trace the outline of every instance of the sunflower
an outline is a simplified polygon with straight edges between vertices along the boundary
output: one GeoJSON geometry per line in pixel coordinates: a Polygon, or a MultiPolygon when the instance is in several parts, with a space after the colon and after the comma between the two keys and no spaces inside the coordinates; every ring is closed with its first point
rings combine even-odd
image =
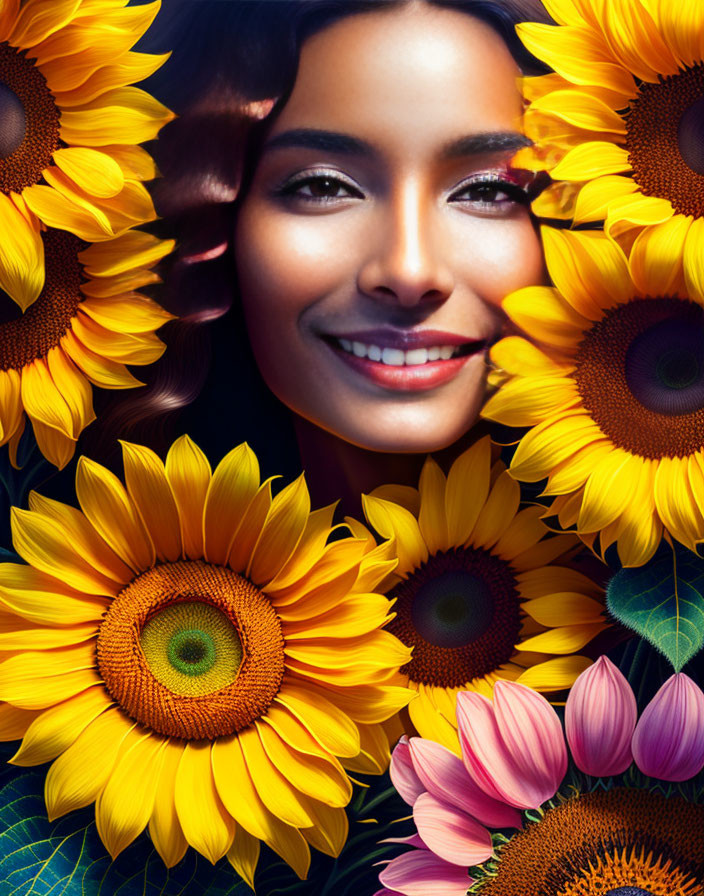
{"type": "Polygon", "coordinates": [[[605,628],[603,590],[576,570],[558,564],[580,542],[572,536],[545,537],[549,532],[540,518],[545,509],[534,505],[520,509],[520,489],[499,461],[492,466],[489,437],[480,440],[455,461],[446,477],[431,457],[425,462],[418,489],[385,485],[363,500],[368,521],[381,536],[392,540],[400,563],[386,584],[397,614],[387,628],[414,650],[412,660],[401,669],[396,682],[418,691],[408,708],[416,731],[456,749],[455,694],[460,689],[490,694],[496,679],[517,680],[545,693],[567,688],[591,661],[576,653],[605,628]]]}
{"type": "Polygon", "coordinates": [[[519,443],[511,463],[511,474],[521,481],[535,482],[548,478],[543,495],[556,496],[552,509],[563,527],[573,526],[590,542],[598,533],[602,552],[615,543],[624,566],[640,566],[654,556],[664,529],[692,550],[704,537],[704,315],[703,303],[679,291],[675,275],[662,256],[652,255],[647,265],[648,293],[635,285],[622,250],[601,233],[542,230],[547,266],[556,287],[527,287],[508,296],[503,305],[506,312],[540,347],[519,337],[508,337],[492,348],[492,361],[502,369],[507,381],[484,407],[483,416],[511,426],[531,427],[519,443]]]}
{"type": "Polygon", "coordinates": [[[124,365],[147,365],[158,359],[166,348],[154,331],[172,316],[150,299],[133,290],[160,279],[149,267],[173,249],[173,241],[164,241],[135,230],[113,240],[87,246],[66,231],[46,230],[40,234],[46,262],[46,276],[40,296],[22,315],[16,305],[5,298],[5,320],[0,323],[0,445],[10,444],[11,459],[16,463],[16,449],[25,426],[25,413],[30,419],[40,451],[60,469],[73,457],[77,438],[94,417],[91,384],[110,389],[123,389],[142,385],[124,365]]]}
{"type": "MultiPolygon", "coordinates": [[[[558,194],[559,185],[541,198],[541,213],[572,217],[579,223],[606,219],[605,229],[614,237],[627,232],[641,247],[650,246],[684,277],[688,294],[704,301],[704,284],[700,261],[704,245],[704,7],[698,0],[615,0],[598,4],[588,0],[542,0],[558,26],[524,22],[516,29],[527,48],[554,69],[554,74],[527,79],[527,96],[531,101],[526,120],[527,133],[536,141],[536,149],[524,152],[522,163],[547,169],[554,179],[573,186],[570,198],[558,194]]],[[[636,281],[641,289],[649,288],[643,271],[636,271],[636,281]]]]}
{"type": "Polygon", "coordinates": [[[0,142],[0,285],[24,311],[40,294],[44,280],[44,245],[41,237],[42,225],[69,231],[87,242],[109,239],[155,217],[152,201],[141,181],[154,177],[154,165],[149,155],[135,144],[152,139],[173,114],[145,92],[130,85],[149,76],[169,57],[132,52],[131,48],[150,25],[159,8],[159,2],[127,8],[124,0],[4,0],[0,9],[0,114],[3,124],[0,142]]]}
{"type": "Polygon", "coordinates": [[[205,455],[184,435],[171,446],[165,464],[145,446],[122,443],[126,486],[111,472],[84,457],[79,461],[75,486],[81,510],[32,494],[29,510],[12,509],[14,548],[29,565],[0,564],[1,637],[0,692],[3,739],[24,738],[12,762],[27,766],[55,760],[47,774],[45,795],[51,819],[95,801],[98,833],[114,858],[147,826],[156,849],[169,867],[179,862],[189,844],[213,862],[225,855],[250,885],[263,840],[304,878],[310,859],[309,845],[336,856],[345,842],[351,783],[339,760],[360,754],[361,732],[392,716],[408,699],[410,693],[387,682],[410,653],[383,625],[389,619],[390,602],[373,588],[393,564],[352,536],[329,542],[334,506],[312,512],[303,476],[272,497],[271,480],[260,483],[257,459],[246,443],[232,450],[212,472],[205,455]]]}

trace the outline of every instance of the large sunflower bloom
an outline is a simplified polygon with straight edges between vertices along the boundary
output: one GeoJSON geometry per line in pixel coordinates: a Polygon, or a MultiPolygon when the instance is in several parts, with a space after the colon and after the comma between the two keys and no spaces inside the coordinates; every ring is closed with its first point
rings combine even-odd
{"type": "Polygon", "coordinates": [[[704,311],[702,304],[680,293],[666,256],[636,248],[630,262],[646,270],[649,289],[644,293],[633,283],[623,251],[601,233],[542,229],[547,266],[556,287],[528,287],[511,294],[504,302],[505,311],[540,347],[518,337],[508,337],[492,348],[492,359],[505,373],[507,381],[484,407],[483,415],[510,426],[532,427],[519,443],[511,463],[511,474],[521,481],[536,482],[548,478],[544,494],[557,497],[552,507],[564,527],[575,526],[580,534],[591,539],[599,533],[602,552],[615,543],[622,563],[628,567],[646,564],[659,545],[664,525],[673,536],[692,549],[704,538],[704,311]]]}
{"type": "Polygon", "coordinates": [[[303,476],[271,498],[271,479],[261,484],[257,459],[245,443],[232,450],[212,472],[202,452],[185,435],[174,443],[164,463],[146,447],[123,443],[126,487],[110,471],[82,457],[75,482],[81,510],[32,494],[29,510],[12,509],[14,547],[28,565],[0,564],[1,648],[8,657],[0,665],[2,739],[25,736],[13,762],[29,766],[55,760],[47,775],[45,794],[51,819],[95,801],[98,832],[114,857],[148,825],[152,841],[168,867],[178,862],[190,844],[214,863],[224,855],[250,884],[263,840],[304,877],[310,860],[309,845],[336,856],[345,842],[351,783],[338,757],[355,758],[360,751],[360,727],[371,727],[394,714],[410,695],[387,682],[410,653],[390,632],[380,630],[389,617],[390,602],[373,588],[390,567],[382,551],[369,552],[366,540],[348,537],[328,543],[334,506],[312,512],[303,476]]]}
{"type": "Polygon", "coordinates": [[[418,489],[394,486],[382,487],[363,500],[367,519],[380,535],[393,540],[399,562],[389,586],[389,596],[396,598],[396,616],[387,628],[414,650],[412,660],[400,670],[397,682],[418,691],[408,707],[412,723],[421,735],[438,739],[453,749],[458,749],[454,725],[456,692],[463,689],[490,694],[496,679],[517,680],[545,693],[567,688],[591,661],[576,653],[605,628],[603,590],[579,572],[557,564],[580,542],[572,536],[551,537],[540,518],[545,508],[534,506],[520,509],[520,489],[499,461],[492,466],[489,437],[480,440],[456,460],[446,477],[431,457],[425,462],[418,489]]]}
{"type": "Polygon", "coordinates": [[[123,389],[142,385],[124,365],[148,365],[160,357],[166,347],[154,332],[172,316],[153,301],[133,290],[160,279],[149,268],[171,250],[174,241],[163,241],[139,231],[131,231],[116,239],[86,247],[75,237],[63,231],[51,230],[41,233],[46,263],[46,279],[38,299],[23,314],[15,313],[0,325],[0,446],[9,442],[13,463],[27,413],[41,452],[60,469],[73,457],[76,441],[85,427],[94,419],[91,384],[110,389],[123,389]]]}
{"type": "MultiPolygon", "coordinates": [[[[517,30],[528,49],[552,67],[556,73],[527,80],[527,94],[531,101],[525,127],[538,146],[524,153],[522,164],[545,166],[554,179],[574,185],[573,196],[563,211],[580,223],[606,219],[606,231],[615,236],[624,232],[668,255],[669,263],[683,274],[688,295],[704,300],[704,285],[701,261],[704,237],[704,6],[697,0],[544,0],[544,4],[559,26],[523,22],[517,30]]],[[[539,200],[542,214],[560,214],[558,186],[539,200]]],[[[649,286],[639,270],[635,272],[636,282],[643,291],[649,286]]]]}
{"type": "Polygon", "coordinates": [[[155,176],[151,158],[135,144],[152,139],[173,114],[145,92],[130,85],[151,75],[169,56],[134,53],[130,49],[145,32],[159,9],[159,2],[127,8],[124,0],[4,0],[0,9],[0,113],[3,125],[0,137],[0,286],[24,309],[38,297],[44,281],[44,250],[41,238],[42,225],[69,231],[87,242],[109,239],[156,217],[151,199],[141,181],[155,176]]]}

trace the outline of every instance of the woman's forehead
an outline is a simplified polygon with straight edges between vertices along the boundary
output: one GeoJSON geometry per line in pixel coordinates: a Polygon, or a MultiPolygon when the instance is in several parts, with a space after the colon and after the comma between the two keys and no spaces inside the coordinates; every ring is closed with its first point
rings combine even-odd
{"type": "Polygon", "coordinates": [[[441,143],[464,134],[518,129],[522,103],[518,87],[519,70],[502,40],[488,25],[462,12],[427,4],[413,3],[388,10],[349,16],[310,38],[303,46],[298,72],[291,95],[277,119],[270,136],[295,128],[328,130],[358,136],[371,143],[413,139],[415,143],[441,143]]]}

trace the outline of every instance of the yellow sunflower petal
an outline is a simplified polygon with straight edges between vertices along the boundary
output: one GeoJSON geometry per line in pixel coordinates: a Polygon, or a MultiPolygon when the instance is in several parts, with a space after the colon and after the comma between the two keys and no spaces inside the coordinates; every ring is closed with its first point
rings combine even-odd
{"type": "Polygon", "coordinates": [[[90,639],[97,634],[98,622],[76,626],[66,627],[45,627],[35,626],[20,618],[12,612],[4,612],[0,609],[0,651],[10,653],[25,650],[44,650],[77,645],[90,639]]]}
{"type": "Polygon", "coordinates": [[[98,147],[110,144],[139,144],[154,139],[163,125],[173,119],[174,115],[163,105],[144,91],[134,87],[121,87],[104,92],[96,99],[82,107],[62,110],[60,133],[61,139],[67,143],[90,147],[98,147]]]}
{"type": "Polygon", "coordinates": [[[247,508],[237,531],[237,536],[233,542],[231,551],[227,561],[228,566],[236,572],[244,573],[251,559],[253,550],[258,540],[269,513],[272,503],[272,482],[274,477],[271,477],[262,484],[247,508]]]}
{"type": "Polygon", "coordinates": [[[260,483],[259,465],[256,456],[246,442],[231,450],[215,469],[205,498],[203,514],[204,538],[204,556],[211,562],[222,564],[226,563],[236,534],[249,504],[258,490],[260,483]]]}
{"type": "Polygon", "coordinates": [[[630,171],[631,167],[627,150],[611,142],[599,141],[591,141],[579,145],[569,150],[556,166],[551,171],[551,175],[554,179],[570,181],[586,181],[592,178],[600,176],[618,174],[630,171]]]}
{"type": "Polygon", "coordinates": [[[272,816],[262,802],[253,782],[238,735],[220,738],[213,743],[212,758],[212,765],[214,777],[220,798],[226,808],[236,821],[239,830],[240,826],[259,839],[267,841],[272,833],[272,816]]]}
{"type": "Polygon", "coordinates": [[[556,627],[526,640],[515,647],[519,652],[528,651],[540,653],[571,654],[581,649],[607,627],[605,621],[585,624],[556,627]]]}
{"type": "Polygon", "coordinates": [[[146,79],[158,70],[169,58],[171,54],[148,54],[128,52],[113,64],[103,66],[67,92],[61,91],[55,85],[53,92],[57,102],[62,108],[66,108],[88,104],[111,90],[146,79]]]}
{"type": "Polygon", "coordinates": [[[655,5],[659,29],[666,43],[677,59],[683,67],[690,67],[700,63],[704,55],[704,37],[702,29],[702,12],[697,3],[671,3],[666,0],[660,0],[655,5]]]}
{"type": "Polygon", "coordinates": [[[579,624],[600,621],[604,610],[604,605],[598,601],[577,592],[562,591],[547,595],[527,601],[521,605],[522,609],[532,618],[541,624],[551,628],[559,626],[569,619],[571,624],[579,624]]]}
{"type": "Polygon", "coordinates": [[[27,565],[10,563],[2,563],[0,567],[0,604],[32,623],[54,625],[79,625],[83,623],[99,621],[107,606],[107,601],[97,597],[91,597],[69,588],[66,584],[27,565]]]}
{"type": "Polygon", "coordinates": [[[368,496],[362,497],[364,511],[370,523],[383,538],[395,539],[398,561],[397,573],[401,575],[425,562],[428,557],[428,551],[416,519],[409,511],[390,502],[368,496]]]}
{"type": "Polygon", "coordinates": [[[45,785],[45,797],[50,820],[92,803],[106,784],[119,754],[127,749],[141,737],[133,729],[133,724],[118,709],[108,709],[95,719],[51,766],[47,774],[45,785]]]}
{"type": "Polygon", "coordinates": [[[429,456],[424,463],[419,480],[419,489],[421,501],[418,522],[421,534],[429,552],[433,553],[448,548],[448,541],[447,522],[445,513],[446,481],[444,474],[436,462],[429,456]]]}
{"type": "Polygon", "coordinates": [[[387,685],[359,685],[352,688],[338,686],[324,682],[308,686],[313,693],[317,692],[329,698],[354,721],[367,725],[385,722],[409,703],[412,693],[405,687],[395,683],[387,685]]]}
{"type": "Polygon", "coordinates": [[[103,688],[98,686],[89,689],[65,701],[43,711],[29,726],[23,738],[21,746],[11,760],[13,764],[20,766],[33,766],[55,759],[71,745],[89,724],[111,705],[110,700],[103,688]]]}
{"type": "MultiPolygon", "coordinates": [[[[323,555],[328,538],[333,530],[333,519],[337,504],[326,506],[310,513],[302,536],[295,551],[288,561],[267,585],[267,593],[272,593],[272,589],[284,589],[302,578],[323,555]]],[[[376,543],[371,533],[365,530],[373,548],[376,543]]]]}
{"type": "Polygon", "coordinates": [[[37,299],[44,285],[45,276],[44,261],[44,247],[38,224],[31,225],[8,197],[0,193],[0,228],[4,236],[0,244],[0,286],[19,306],[23,312],[37,299]]]}
{"type": "Polygon", "coordinates": [[[74,424],[72,412],[52,377],[46,359],[38,358],[34,361],[22,368],[21,387],[22,402],[27,413],[32,420],[36,420],[48,427],[56,430],[69,438],[73,438],[74,424]]]}
{"type": "Polygon", "coordinates": [[[319,802],[314,802],[311,811],[316,824],[312,827],[301,829],[302,834],[310,845],[327,855],[337,858],[340,854],[346,842],[349,831],[349,822],[344,809],[330,807],[319,802]]]}
{"type": "Polygon", "coordinates": [[[356,593],[338,604],[326,612],[296,621],[289,621],[285,607],[278,611],[281,619],[286,622],[286,638],[290,641],[313,638],[347,638],[365,634],[384,625],[393,615],[391,602],[382,595],[373,593],[367,594],[356,593]]]}
{"type": "Polygon", "coordinates": [[[551,418],[536,426],[526,434],[518,446],[511,463],[511,473],[522,481],[536,482],[546,477],[555,466],[577,453],[580,449],[602,437],[599,429],[586,413],[572,412],[568,411],[564,414],[551,418]]]}
{"type": "Polygon", "coordinates": [[[61,341],[61,348],[83,374],[89,382],[96,386],[111,389],[124,389],[143,385],[124,365],[102,357],[81,344],[72,331],[67,331],[61,341]]]}
{"type": "Polygon", "coordinates": [[[557,290],[549,287],[527,287],[511,294],[504,300],[503,307],[508,316],[522,329],[535,338],[559,347],[572,347],[578,342],[590,324],[588,319],[573,309],[560,295],[557,290]]]}
{"type": "Polygon", "coordinates": [[[500,419],[504,425],[518,427],[529,426],[539,423],[549,415],[567,410],[581,404],[581,397],[573,381],[567,377],[556,377],[542,376],[517,378],[505,384],[485,404],[482,413],[490,419],[500,419]]]}
{"type": "Polygon", "coordinates": [[[46,39],[65,25],[71,20],[80,4],[80,0],[27,0],[22,6],[9,39],[10,44],[17,47],[32,47],[46,39]]]}
{"type": "Polygon", "coordinates": [[[4,703],[0,703],[0,738],[3,742],[16,740],[22,738],[25,734],[32,722],[38,715],[37,711],[19,709],[9,704],[4,703]]]}
{"type": "Polygon", "coordinates": [[[382,725],[360,725],[359,729],[360,733],[360,752],[354,757],[343,759],[342,763],[348,771],[359,774],[369,774],[376,775],[383,774],[389,766],[390,758],[389,743],[382,725]]]}
{"type": "Polygon", "coordinates": [[[568,567],[556,566],[541,566],[521,573],[516,577],[521,597],[526,600],[530,600],[566,591],[575,592],[598,599],[602,594],[602,589],[594,582],[582,573],[568,567]]]}
{"type": "Polygon", "coordinates": [[[600,85],[619,92],[625,97],[633,96],[636,88],[633,76],[610,57],[602,41],[597,34],[584,28],[569,26],[556,27],[539,23],[525,22],[517,25],[516,30],[525,46],[535,55],[547,62],[555,71],[574,84],[583,85],[600,85]]]}
{"type": "Polygon", "coordinates": [[[360,737],[358,728],[349,717],[330,701],[323,700],[319,694],[311,695],[307,689],[289,680],[274,700],[285,707],[287,711],[301,722],[318,742],[337,757],[350,757],[356,755],[360,748],[360,737]]]}
{"type": "Polygon", "coordinates": [[[158,776],[156,794],[148,828],[152,843],[167,867],[171,868],[182,859],[188,847],[188,843],[183,834],[175,807],[175,782],[178,768],[185,745],[184,742],[169,738],[164,746],[163,755],[163,762],[158,776]]]}
{"type": "MultiPolygon", "coordinates": [[[[530,109],[552,115],[576,127],[605,134],[612,134],[622,139],[626,133],[625,123],[622,117],[596,96],[592,95],[585,89],[584,93],[577,90],[558,90],[538,99],[533,102],[530,109]]],[[[575,60],[582,69],[583,60],[575,60]]],[[[603,85],[613,89],[612,84],[603,85]]]]}
{"type": "Polygon", "coordinates": [[[627,258],[620,247],[604,237],[602,233],[561,231],[551,227],[542,227],[541,232],[548,270],[555,285],[562,295],[578,313],[592,321],[601,319],[605,308],[609,308],[615,303],[623,303],[634,296],[634,288],[629,274],[627,258]]]}
{"type": "Polygon", "coordinates": [[[314,823],[306,809],[306,802],[300,793],[277,768],[266,753],[258,732],[258,727],[251,726],[239,732],[239,739],[248,770],[261,801],[273,815],[286,823],[296,827],[308,827],[314,823]]]}
{"type": "Polygon", "coordinates": [[[531,376],[548,376],[567,375],[574,370],[574,365],[565,361],[560,361],[548,355],[526,339],[518,336],[509,336],[502,339],[491,348],[491,360],[498,367],[512,375],[531,376]]]}
{"type": "Polygon", "coordinates": [[[19,10],[19,0],[6,0],[0,9],[0,40],[6,41],[11,31],[15,24],[19,10]]]}
{"type": "Polygon", "coordinates": [[[76,474],[76,493],[82,510],[100,536],[112,547],[116,554],[136,572],[140,572],[152,566],[155,560],[154,547],[123,485],[111,471],[84,456],[79,459],[76,474]]]}
{"type": "Polygon", "coordinates": [[[109,197],[117,195],[124,186],[124,176],[117,162],[104,153],[87,147],[67,147],[57,150],[52,157],[54,162],[78,187],[91,195],[101,197],[109,197]]]}
{"type": "Polygon", "coordinates": [[[19,653],[0,663],[0,699],[23,709],[42,709],[56,704],[89,688],[99,680],[94,668],[95,643],[90,643],[47,651],[30,651],[19,653]]]}
{"type": "Polygon", "coordinates": [[[445,514],[447,522],[447,539],[445,547],[463,544],[470,535],[488,495],[489,487],[489,474],[491,463],[491,446],[489,437],[481,439],[459,457],[452,465],[448,474],[445,492],[445,514]]]}
{"type": "Polygon", "coordinates": [[[533,547],[547,534],[548,530],[541,518],[544,514],[544,508],[540,506],[529,506],[519,511],[504,531],[492,550],[494,554],[510,561],[516,556],[533,547]]]}
{"type": "Polygon", "coordinates": [[[622,564],[627,567],[644,565],[654,554],[661,541],[663,526],[655,507],[654,492],[654,481],[657,461],[642,458],[638,475],[629,503],[624,510],[618,525],[618,553],[622,564]]]}
{"type": "Polygon", "coordinates": [[[597,463],[585,485],[582,505],[577,524],[579,530],[586,532],[596,531],[607,526],[618,517],[627,503],[632,500],[633,480],[638,474],[642,460],[614,446],[613,450],[597,463]]]}
{"type": "Polygon", "coordinates": [[[610,204],[614,201],[638,192],[638,186],[632,178],[616,175],[605,175],[589,182],[582,186],[575,202],[573,218],[576,225],[604,220],[607,216],[610,204]]]}
{"type": "Polygon", "coordinates": [[[663,223],[645,229],[637,236],[630,254],[630,269],[634,282],[642,293],[661,296],[686,295],[686,288],[682,262],[684,249],[692,222],[691,218],[680,215],[676,215],[663,223]]]}
{"type": "Polygon", "coordinates": [[[67,355],[63,351],[60,346],[56,346],[47,353],[46,360],[51,377],[69,409],[71,420],[71,431],[64,433],[73,439],[77,439],[88,424],[92,422],[95,418],[92,401],[92,390],[90,385],[82,374],[67,355]]]}
{"type": "Polygon", "coordinates": [[[704,274],[701,263],[702,253],[704,249],[704,219],[698,218],[691,222],[684,245],[683,261],[685,282],[688,295],[700,303],[704,305],[704,274]]]}
{"type": "Polygon", "coordinates": [[[179,512],[183,545],[186,557],[199,560],[203,555],[203,537],[202,528],[203,510],[212,474],[209,462],[201,450],[188,436],[184,435],[175,441],[168,452],[165,464],[166,474],[172,489],[179,512]]]}
{"type": "Polygon", "coordinates": [[[131,745],[119,758],[96,802],[96,826],[100,837],[114,860],[146,827],[153,810],[161,768],[163,763],[166,740],[147,733],[131,745]]]}
{"type": "Polygon", "coordinates": [[[254,874],[259,859],[260,849],[260,840],[248,834],[244,828],[238,827],[232,844],[226,856],[228,861],[239,876],[254,890],[254,874]]]}
{"type": "Polygon", "coordinates": [[[409,704],[408,709],[412,724],[420,736],[436,741],[459,756],[460,753],[459,739],[455,727],[456,723],[454,713],[450,720],[441,715],[426,693],[424,688],[419,688],[418,694],[409,704]]]}
{"type": "Polygon", "coordinates": [[[121,441],[127,491],[140,516],[144,527],[153,541],[157,556],[159,560],[175,561],[181,556],[182,548],[180,533],[180,520],[175,498],[166,474],[163,463],[154,452],[143,446],[121,441]]]}
{"type": "Polygon", "coordinates": [[[254,547],[247,573],[253,582],[263,585],[274,578],[294,552],[304,532],[310,510],[310,497],[304,476],[302,473],[298,478],[283,489],[274,498],[258,540],[254,547]]]}
{"type": "Polygon", "coordinates": [[[654,497],[657,510],[665,526],[675,537],[686,545],[693,548],[696,543],[701,540],[704,533],[704,518],[689,485],[688,466],[688,458],[664,457],[659,460],[654,482],[654,497]]]}
{"type": "Polygon", "coordinates": [[[493,486],[484,506],[479,515],[475,526],[468,541],[474,546],[488,548],[494,544],[505,530],[517,513],[520,501],[520,488],[518,483],[505,471],[498,478],[493,486]]]}
{"type": "Polygon", "coordinates": [[[139,334],[153,332],[174,317],[154,301],[137,293],[128,293],[118,297],[100,298],[87,297],[81,304],[81,312],[107,329],[118,333],[139,334]]]}
{"type": "Polygon", "coordinates": [[[668,200],[652,196],[646,196],[639,193],[635,193],[611,199],[604,228],[607,235],[615,238],[628,230],[632,225],[646,226],[659,224],[670,219],[674,213],[673,207],[668,200]]]}
{"type": "Polygon", "coordinates": [[[211,756],[212,746],[211,742],[189,741],[182,753],[175,780],[175,807],[183,833],[187,842],[214,864],[227,853],[232,843],[235,831],[235,822],[223,805],[218,795],[211,767],[211,756]]]}
{"type": "Polygon", "coordinates": [[[639,79],[655,83],[661,78],[678,73],[678,63],[663,38],[645,5],[631,0],[610,0],[604,6],[601,21],[605,39],[618,62],[639,79]]]}
{"type": "Polygon", "coordinates": [[[559,691],[569,688],[580,674],[592,664],[592,660],[586,657],[578,655],[558,657],[534,665],[523,671],[516,681],[526,686],[542,692],[559,691]]]}
{"type": "Polygon", "coordinates": [[[93,206],[87,207],[79,205],[53,187],[40,184],[36,184],[24,189],[22,196],[33,213],[48,226],[70,231],[80,238],[89,242],[106,239],[113,235],[113,230],[107,218],[93,206]]]}
{"type": "Polygon", "coordinates": [[[21,383],[19,371],[11,369],[6,371],[0,371],[0,433],[0,444],[5,444],[19,428],[23,417],[23,408],[21,400],[21,383]]]}
{"type": "Polygon", "coordinates": [[[65,530],[55,522],[41,515],[13,507],[11,511],[13,542],[15,549],[26,562],[48,575],[65,582],[71,589],[93,595],[114,596],[119,589],[114,581],[97,571],[89,559],[85,559],[78,548],[67,542],[65,530]]]}
{"type": "Polygon", "coordinates": [[[173,248],[174,240],[160,240],[150,234],[135,230],[126,233],[116,239],[101,243],[96,243],[79,253],[78,257],[86,274],[92,277],[112,277],[134,271],[135,268],[150,267],[167,255],[173,248]]]}
{"type": "Polygon", "coordinates": [[[149,333],[136,335],[116,332],[101,326],[82,312],[79,306],[79,313],[73,318],[72,329],[77,339],[89,350],[110,360],[133,365],[148,365],[159,359],[165,350],[165,345],[156,335],[149,333]]]}

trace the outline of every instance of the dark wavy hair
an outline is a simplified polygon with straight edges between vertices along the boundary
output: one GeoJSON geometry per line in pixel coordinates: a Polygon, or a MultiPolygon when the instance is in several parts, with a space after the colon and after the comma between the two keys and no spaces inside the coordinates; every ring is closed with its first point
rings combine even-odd
{"type": "MultiPolygon", "coordinates": [[[[180,408],[179,429],[193,433],[215,457],[246,437],[262,457],[280,470],[296,453],[289,418],[263,383],[251,355],[237,292],[231,245],[238,198],[256,159],[257,139],[271,111],[285,103],[295,80],[300,50],[306,39],[334,22],[353,14],[395,7],[420,0],[166,0],[150,35],[138,48],[150,52],[173,51],[170,61],[143,86],[180,114],[150,147],[162,175],[152,186],[159,219],[156,229],[160,236],[177,238],[177,250],[164,267],[164,284],[157,298],[180,319],[167,325],[163,333],[169,347],[161,361],[146,371],[147,387],[120,400],[108,398],[89,450],[104,456],[120,435],[162,448],[172,439],[171,429],[180,408]],[[188,407],[200,395],[197,406],[188,407]]],[[[514,33],[518,21],[550,21],[539,0],[421,0],[430,4],[460,10],[487,23],[502,37],[524,74],[541,74],[545,69],[526,51],[514,33]]]]}

